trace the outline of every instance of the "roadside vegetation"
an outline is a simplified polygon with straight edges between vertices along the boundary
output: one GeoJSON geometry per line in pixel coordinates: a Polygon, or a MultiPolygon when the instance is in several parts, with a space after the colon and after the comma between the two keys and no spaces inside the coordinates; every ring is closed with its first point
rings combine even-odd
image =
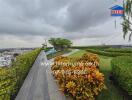
{"type": "Polygon", "coordinates": [[[15,97],[24,81],[24,80],[26,77],[36,58],[40,52],[41,50],[42,49],[38,49],[34,50],[30,52],[23,54],[19,56],[17,56],[16,60],[13,62],[12,67],[8,68],[1,68],[0,71],[0,100],[14,100],[15,97]]]}

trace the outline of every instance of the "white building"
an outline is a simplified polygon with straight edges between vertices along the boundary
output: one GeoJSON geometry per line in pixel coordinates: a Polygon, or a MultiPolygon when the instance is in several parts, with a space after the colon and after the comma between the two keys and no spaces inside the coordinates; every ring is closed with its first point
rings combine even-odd
{"type": "Polygon", "coordinates": [[[11,64],[13,59],[14,61],[15,59],[14,54],[16,53],[20,55],[27,52],[32,51],[30,50],[21,50],[18,49],[10,51],[5,51],[1,53],[0,54],[0,67],[9,67],[11,64]]]}
{"type": "Polygon", "coordinates": [[[12,55],[4,55],[0,57],[0,67],[10,66],[12,61],[12,55]]]}

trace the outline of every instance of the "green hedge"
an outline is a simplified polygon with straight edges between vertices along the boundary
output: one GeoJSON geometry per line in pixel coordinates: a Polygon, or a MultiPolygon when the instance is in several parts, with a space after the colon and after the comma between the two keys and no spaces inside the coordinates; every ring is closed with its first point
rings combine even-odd
{"type": "Polygon", "coordinates": [[[132,55],[131,57],[129,56],[119,56],[121,57],[117,57],[113,58],[113,60],[111,62],[113,74],[115,77],[115,78],[120,86],[126,91],[127,91],[129,95],[132,95],[132,55]]]}
{"type": "Polygon", "coordinates": [[[8,68],[0,68],[0,100],[9,100],[15,97],[15,96],[19,90],[21,86],[23,83],[23,82],[29,71],[36,58],[39,53],[40,53],[41,49],[37,49],[32,51],[19,56],[15,59],[17,60],[13,62],[12,67],[8,68]]]}
{"type": "Polygon", "coordinates": [[[69,48],[76,49],[102,49],[100,50],[104,49],[107,49],[111,47],[109,46],[73,46],[69,48]]]}
{"type": "Polygon", "coordinates": [[[132,53],[132,48],[111,48],[107,49],[104,49],[104,51],[109,52],[113,52],[126,53],[132,53]]]}
{"type": "Polygon", "coordinates": [[[97,54],[105,56],[114,57],[119,56],[123,56],[132,55],[130,53],[126,53],[114,52],[108,52],[100,50],[91,49],[87,49],[88,52],[96,53],[97,54]]]}

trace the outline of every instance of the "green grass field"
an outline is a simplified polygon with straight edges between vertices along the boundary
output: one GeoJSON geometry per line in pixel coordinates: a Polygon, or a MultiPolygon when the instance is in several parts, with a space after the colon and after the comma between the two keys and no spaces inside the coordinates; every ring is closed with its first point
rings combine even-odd
{"type": "MultiPolygon", "coordinates": [[[[123,98],[122,93],[119,88],[116,88],[118,87],[114,85],[109,79],[109,75],[111,72],[112,71],[111,64],[112,57],[108,57],[99,55],[100,61],[100,71],[104,74],[105,78],[105,84],[107,87],[107,89],[102,91],[96,98],[96,100],[126,100],[128,99],[124,99],[124,96],[123,98]]],[[[85,50],[81,50],[69,56],[70,57],[74,58],[79,57],[80,57],[85,53],[87,52],[85,50]]]]}
{"type": "Polygon", "coordinates": [[[80,50],[78,51],[68,57],[74,58],[78,58],[80,57],[85,53],[87,52],[84,50],[80,50]]]}

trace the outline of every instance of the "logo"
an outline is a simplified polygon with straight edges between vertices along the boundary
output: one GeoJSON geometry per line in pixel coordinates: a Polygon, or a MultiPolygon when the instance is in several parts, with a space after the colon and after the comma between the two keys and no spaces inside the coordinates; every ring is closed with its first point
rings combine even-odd
{"type": "Polygon", "coordinates": [[[114,6],[110,8],[111,10],[111,16],[122,16],[120,17],[124,16],[124,8],[121,6],[118,5],[114,6]]]}

